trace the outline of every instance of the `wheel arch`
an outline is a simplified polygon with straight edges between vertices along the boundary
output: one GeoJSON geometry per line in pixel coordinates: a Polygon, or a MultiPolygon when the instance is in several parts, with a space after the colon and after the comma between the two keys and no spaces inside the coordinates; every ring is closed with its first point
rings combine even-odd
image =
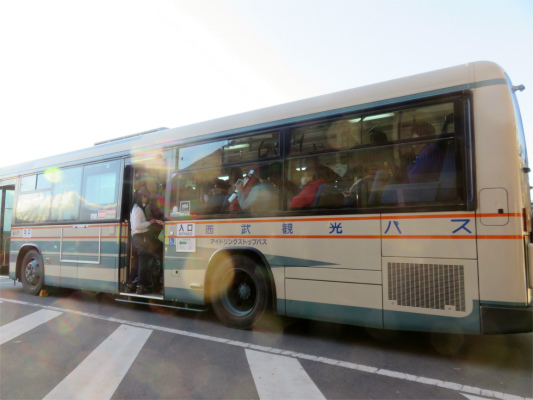
{"type": "Polygon", "coordinates": [[[232,248],[223,248],[216,251],[212,254],[209,260],[204,283],[204,300],[206,304],[211,303],[211,295],[210,291],[211,287],[211,278],[219,262],[226,257],[237,254],[247,256],[262,266],[266,273],[267,283],[271,296],[269,305],[274,313],[277,313],[277,295],[275,283],[271,268],[266,258],[263,253],[254,248],[248,247],[234,247],[232,248]]]}
{"type": "MultiPolygon", "coordinates": [[[[22,262],[26,254],[31,250],[36,250],[42,258],[42,252],[40,248],[37,244],[32,243],[28,243],[23,245],[22,245],[17,256],[16,267],[16,279],[20,281],[21,281],[21,276],[22,262]]],[[[43,271],[44,269],[44,262],[43,264],[43,271]]]]}

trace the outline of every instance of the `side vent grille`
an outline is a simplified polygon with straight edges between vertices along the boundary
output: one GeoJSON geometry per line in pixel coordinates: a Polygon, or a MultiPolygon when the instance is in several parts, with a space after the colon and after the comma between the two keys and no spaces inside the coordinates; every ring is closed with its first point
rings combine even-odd
{"type": "Polygon", "coordinates": [[[464,265],[456,265],[425,264],[403,263],[388,263],[388,294],[389,300],[394,301],[400,306],[435,309],[451,311],[465,311],[464,265]]]}

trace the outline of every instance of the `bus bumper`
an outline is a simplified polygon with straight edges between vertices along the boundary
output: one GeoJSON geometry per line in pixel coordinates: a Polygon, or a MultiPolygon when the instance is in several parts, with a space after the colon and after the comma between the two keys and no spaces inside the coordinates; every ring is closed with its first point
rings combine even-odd
{"type": "Polygon", "coordinates": [[[481,321],[481,328],[482,334],[499,334],[522,333],[533,332],[533,307],[509,307],[499,306],[483,305],[480,307],[481,321]]]}

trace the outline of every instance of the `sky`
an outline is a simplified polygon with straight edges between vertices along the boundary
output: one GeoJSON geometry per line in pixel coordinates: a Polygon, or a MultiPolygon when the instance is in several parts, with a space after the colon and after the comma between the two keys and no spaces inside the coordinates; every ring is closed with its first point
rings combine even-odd
{"type": "Polygon", "coordinates": [[[533,151],[533,0],[153,0],[149,1],[127,0],[0,0],[0,168],[7,166],[92,146],[97,142],[161,127],[175,127],[474,61],[491,60],[504,68],[515,85],[524,84],[527,90],[517,93],[530,155],[533,151]]]}

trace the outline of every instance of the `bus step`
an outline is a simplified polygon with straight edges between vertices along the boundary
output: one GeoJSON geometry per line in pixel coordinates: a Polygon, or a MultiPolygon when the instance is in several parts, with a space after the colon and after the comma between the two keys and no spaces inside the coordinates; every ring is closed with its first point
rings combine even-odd
{"type": "Polygon", "coordinates": [[[203,312],[208,311],[208,307],[196,306],[192,307],[185,303],[173,303],[167,304],[163,300],[163,296],[153,295],[139,295],[128,293],[120,293],[121,296],[149,299],[156,300],[156,303],[152,302],[148,303],[145,301],[137,301],[130,299],[119,298],[115,298],[116,301],[121,302],[146,305],[157,306],[175,309],[192,311],[199,312],[203,312]]]}
{"type": "Polygon", "coordinates": [[[163,300],[164,298],[164,296],[159,294],[152,293],[146,294],[139,294],[133,293],[119,292],[120,296],[134,297],[139,298],[153,299],[158,300],[163,300]]]}

